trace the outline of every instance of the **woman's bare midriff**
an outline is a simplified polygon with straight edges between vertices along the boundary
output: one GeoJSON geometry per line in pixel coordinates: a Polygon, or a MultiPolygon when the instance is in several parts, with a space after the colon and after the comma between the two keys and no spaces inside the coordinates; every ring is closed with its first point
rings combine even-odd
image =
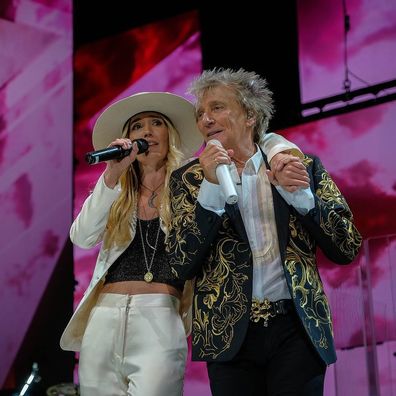
{"type": "Polygon", "coordinates": [[[149,283],[142,281],[125,281],[121,282],[109,283],[103,286],[101,292],[104,293],[127,294],[131,295],[140,294],[147,294],[158,293],[169,294],[174,296],[180,299],[182,293],[172,286],[166,284],[153,282],[149,283]]]}

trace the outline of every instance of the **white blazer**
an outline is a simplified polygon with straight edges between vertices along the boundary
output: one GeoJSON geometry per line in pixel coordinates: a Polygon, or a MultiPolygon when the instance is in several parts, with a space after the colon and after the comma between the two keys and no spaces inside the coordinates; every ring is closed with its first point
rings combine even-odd
{"type": "MultiPolygon", "coordinates": [[[[120,184],[113,189],[108,188],[104,182],[103,173],[90,196],[85,201],[81,211],[71,226],[70,235],[71,241],[76,245],[82,248],[91,248],[103,241],[110,208],[121,192],[120,184]]],[[[129,245],[130,241],[122,247],[113,247],[109,249],[105,249],[101,246],[91,281],[62,335],[60,341],[61,348],[65,350],[76,351],[80,350],[82,340],[88,321],[91,310],[95,305],[104,283],[105,276],[110,267],[129,245]]],[[[274,133],[267,133],[264,138],[262,148],[270,161],[275,154],[285,150],[291,150],[292,154],[302,157],[301,152],[298,147],[281,136],[274,133]]],[[[187,334],[189,334],[191,325],[189,321],[191,314],[191,303],[186,309],[181,312],[187,334]]],[[[131,242],[135,236],[136,232],[136,211],[130,220],[131,242]]],[[[185,298],[191,300],[193,286],[189,283],[186,288],[189,295],[185,298]]],[[[166,232],[165,227],[161,221],[161,229],[166,232]]],[[[187,304],[182,304],[185,308],[187,304]]]]}
{"type": "MultiPolygon", "coordinates": [[[[71,241],[76,245],[82,248],[90,248],[102,242],[111,206],[120,194],[121,189],[119,184],[113,189],[108,188],[104,182],[104,177],[102,173],[92,193],[85,201],[81,211],[71,226],[70,235],[71,241]]],[[[80,350],[82,338],[88,321],[88,318],[92,308],[96,303],[98,295],[102,289],[105,276],[109,268],[127,247],[130,242],[124,245],[126,246],[106,249],[102,245],[100,249],[92,278],[79,304],[61,337],[60,343],[61,349],[76,351],[80,350]]],[[[131,240],[134,238],[136,230],[136,212],[132,217],[130,225],[131,229],[131,240]]]]}

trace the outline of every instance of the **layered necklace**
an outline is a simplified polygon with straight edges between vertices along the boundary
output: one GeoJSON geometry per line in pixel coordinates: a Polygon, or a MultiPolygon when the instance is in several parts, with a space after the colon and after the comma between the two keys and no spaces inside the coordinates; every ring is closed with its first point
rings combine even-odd
{"type": "Polygon", "coordinates": [[[160,230],[160,225],[158,225],[158,227],[155,241],[154,246],[150,244],[148,240],[148,236],[149,224],[147,225],[146,232],[146,241],[144,240],[143,235],[141,223],[140,219],[138,217],[138,222],[140,235],[142,246],[145,264],[146,268],[146,272],[144,276],[144,280],[148,283],[152,282],[153,278],[153,274],[151,270],[153,263],[155,254],[157,249],[160,230]],[[145,241],[149,247],[153,252],[149,263],[147,256],[145,244],[145,241]]]}
{"type": "Polygon", "coordinates": [[[247,161],[243,161],[236,158],[237,157],[232,157],[232,160],[236,163],[236,167],[244,167],[247,161]]]}
{"type": "Polygon", "coordinates": [[[148,199],[148,206],[151,208],[156,208],[154,201],[155,199],[158,195],[157,191],[164,183],[164,181],[163,181],[154,189],[152,189],[146,186],[142,183],[140,183],[142,187],[143,187],[151,192],[151,194],[149,198],[148,199]]]}
{"type": "MultiPolygon", "coordinates": [[[[154,245],[150,244],[148,236],[149,232],[150,224],[148,222],[145,234],[145,238],[143,237],[143,233],[140,218],[138,218],[138,222],[139,230],[142,246],[146,269],[146,272],[144,276],[144,280],[148,283],[152,282],[153,278],[153,274],[151,271],[155,255],[157,249],[160,230],[160,225],[158,225],[155,241],[154,245]],[[150,260],[148,260],[148,252],[146,252],[146,244],[152,250],[152,254],[150,260]]],[[[152,189],[146,186],[142,183],[139,184],[143,187],[151,192],[151,194],[148,199],[148,207],[153,209],[157,209],[154,200],[158,195],[157,190],[164,184],[163,180],[156,188],[152,189]]],[[[143,205],[141,207],[144,212],[145,217],[147,220],[146,212],[143,205]]]]}
{"type": "Polygon", "coordinates": [[[248,159],[244,160],[239,159],[235,157],[236,156],[231,157],[232,161],[234,162],[237,169],[239,175],[241,175],[242,172],[245,167],[246,163],[248,160],[250,158],[254,155],[254,151],[251,156],[250,154],[248,158],[248,159]]]}

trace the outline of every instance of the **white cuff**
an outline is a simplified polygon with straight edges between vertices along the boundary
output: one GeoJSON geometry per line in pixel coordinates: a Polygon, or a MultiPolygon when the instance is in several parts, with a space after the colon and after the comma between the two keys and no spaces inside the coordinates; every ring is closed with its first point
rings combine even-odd
{"type": "Polygon", "coordinates": [[[314,196],[310,188],[300,189],[292,193],[285,190],[280,186],[276,186],[278,191],[288,204],[292,206],[302,215],[306,215],[310,210],[314,208],[315,204],[314,196]]]}
{"type": "Polygon", "coordinates": [[[225,204],[225,199],[220,185],[211,183],[204,178],[200,187],[199,193],[197,199],[201,206],[206,209],[214,212],[220,216],[226,211],[224,210],[225,204]]]}

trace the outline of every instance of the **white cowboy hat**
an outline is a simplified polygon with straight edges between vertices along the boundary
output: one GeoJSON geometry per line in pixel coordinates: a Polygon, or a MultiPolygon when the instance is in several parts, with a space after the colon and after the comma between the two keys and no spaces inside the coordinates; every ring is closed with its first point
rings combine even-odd
{"type": "Polygon", "coordinates": [[[180,149],[186,158],[192,157],[202,144],[203,140],[201,135],[196,125],[195,112],[193,104],[184,98],[175,94],[164,92],[141,92],[117,101],[106,108],[98,118],[94,126],[92,140],[95,150],[99,150],[107,147],[113,141],[122,136],[122,130],[125,123],[130,117],[142,112],[152,111],[160,113],[164,115],[168,118],[179,133],[181,145],[180,149]]]}

